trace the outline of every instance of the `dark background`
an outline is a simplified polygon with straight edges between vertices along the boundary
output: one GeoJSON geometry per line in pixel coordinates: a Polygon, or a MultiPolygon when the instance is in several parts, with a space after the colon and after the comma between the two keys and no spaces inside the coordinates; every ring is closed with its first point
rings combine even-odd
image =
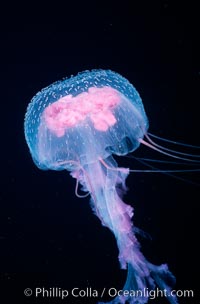
{"type": "MultiPolygon", "coordinates": [[[[40,171],[33,163],[24,138],[23,123],[27,106],[31,99],[39,90],[55,81],[87,69],[110,69],[121,74],[132,82],[141,95],[150,124],[150,132],[165,137],[191,144],[199,145],[199,96],[198,83],[199,79],[198,52],[198,18],[195,12],[197,8],[192,5],[174,4],[168,1],[151,2],[148,6],[145,2],[123,1],[118,4],[114,1],[86,3],[76,2],[62,6],[58,3],[48,4],[45,8],[37,7],[31,4],[9,8],[5,12],[5,20],[1,29],[1,66],[2,86],[1,93],[2,151],[0,233],[0,293],[1,303],[13,303],[12,297],[17,303],[95,303],[94,298],[63,301],[56,299],[42,299],[26,298],[23,294],[24,288],[45,287],[59,287],[65,289],[79,287],[84,289],[89,286],[99,290],[103,287],[121,289],[125,280],[126,272],[119,269],[115,239],[109,231],[101,225],[90,209],[88,198],[79,199],[74,195],[75,182],[67,172],[40,171]]],[[[132,173],[127,180],[129,191],[124,200],[135,207],[134,224],[150,234],[152,240],[140,238],[143,253],[154,264],[167,263],[177,279],[176,289],[194,289],[195,299],[180,298],[180,303],[198,303],[199,281],[199,251],[197,247],[199,242],[199,187],[162,174],[132,173]]],[[[139,156],[159,158],[158,154],[141,146],[135,155],[139,156]]],[[[177,175],[188,180],[198,182],[198,173],[177,175]]],[[[134,169],[137,163],[132,159],[118,161],[134,169]]],[[[154,303],[167,303],[165,299],[161,299],[154,303]]],[[[161,168],[170,169],[168,164],[161,168]]]]}

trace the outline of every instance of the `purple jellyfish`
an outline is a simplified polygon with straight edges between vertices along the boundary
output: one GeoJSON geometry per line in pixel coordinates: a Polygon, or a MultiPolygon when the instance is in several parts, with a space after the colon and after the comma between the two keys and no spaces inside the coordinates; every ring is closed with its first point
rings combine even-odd
{"type": "Polygon", "coordinates": [[[109,228],[115,236],[119,252],[118,258],[122,269],[127,269],[127,277],[122,293],[108,303],[133,303],[142,304],[148,302],[148,294],[143,290],[159,288],[166,291],[166,296],[170,303],[178,303],[175,295],[172,294],[169,281],[173,286],[175,279],[166,264],[156,266],[147,261],[140,250],[140,246],[134,232],[134,226],[132,221],[133,213],[133,208],[123,202],[122,195],[126,190],[125,182],[130,170],[118,167],[113,155],[123,156],[135,150],[142,143],[169,155],[171,150],[161,150],[163,146],[155,145],[147,134],[148,122],[140,96],[132,84],[122,76],[109,70],[93,70],[80,73],[76,76],[53,84],[39,92],[32,100],[28,107],[25,119],[25,136],[34,162],[40,169],[67,170],[77,180],[76,191],[80,183],[83,191],[90,195],[90,201],[92,209],[103,225],[109,228]],[[144,136],[149,139],[149,143],[143,140],[144,136]],[[141,291],[140,295],[136,296],[135,291],[141,291]]]}

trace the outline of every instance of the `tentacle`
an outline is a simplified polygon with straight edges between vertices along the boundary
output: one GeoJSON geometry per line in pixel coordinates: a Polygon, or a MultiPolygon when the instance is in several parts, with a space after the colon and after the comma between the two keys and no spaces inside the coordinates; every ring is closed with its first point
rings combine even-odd
{"type": "Polygon", "coordinates": [[[152,137],[158,139],[162,141],[168,142],[168,143],[181,146],[188,147],[196,149],[200,149],[200,146],[193,145],[189,144],[184,144],[186,143],[179,142],[172,140],[167,139],[162,137],[160,137],[149,132],[147,134],[152,137]]]}
{"type": "Polygon", "coordinates": [[[171,153],[172,153],[185,156],[193,158],[200,158],[200,155],[192,154],[188,153],[180,152],[176,150],[170,149],[156,143],[147,135],[149,134],[145,134],[145,136],[150,143],[156,147],[157,147],[163,150],[168,151],[171,153]]]}

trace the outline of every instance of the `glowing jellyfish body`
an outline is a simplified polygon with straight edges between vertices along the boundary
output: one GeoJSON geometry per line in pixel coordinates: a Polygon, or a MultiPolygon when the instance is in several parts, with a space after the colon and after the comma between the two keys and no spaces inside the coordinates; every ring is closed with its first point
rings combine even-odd
{"type": "MultiPolygon", "coordinates": [[[[125,155],[135,150],[139,145],[148,128],[148,122],[140,96],[134,87],[122,76],[109,70],[94,70],[81,73],[74,77],[55,83],[39,92],[33,99],[28,107],[25,119],[25,136],[34,162],[40,169],[69,170],[71,174],[82,186],[83,191],[90,193],[92,209],[101,221],[103,225],[109,228],[115,236],[119,251],[119,261],[122,269],[129,269],[124,289],[128,291],[135,290],[144,291],[146,287],[153,289],[157,286],[170,292],[170,287],[166,284],[166,280],[174,281],[174,277],[169,271],[167,265],[155,266],[148,262],[140,251],[138,242],[134,234],[133,224],[131,219],[133,215],[133,208],[123,202],[121,193],[126,190],[125,181],[130,170],[118,167],[113,155],[125,155]]],[[[148,303],[148,295],[141,293],[139,297],[135,297],[128,292],[124,295],[120,295],[109,303],[148,303]]],[[[170,303],[177,303],[176,298],[169,295],[168,299],[170,303]]]]}

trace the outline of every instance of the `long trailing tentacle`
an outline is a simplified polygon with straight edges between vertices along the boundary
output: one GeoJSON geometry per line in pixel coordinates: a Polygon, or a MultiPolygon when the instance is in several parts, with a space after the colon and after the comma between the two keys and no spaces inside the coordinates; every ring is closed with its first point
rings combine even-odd
{"type": "MultiPolygon", "coordinates": [[[[185,156],[193,158],[200,158],[200,155],[188,153],[181,152],[173,149],[170,149],[166,147],[159,144],[158,144],[151,139],[148,134],[145,134],[145,136],[149,142],[150,143],[154,146],[166,151],[168,151],[168,152],[176,154],[185,156]]],[[[186,143],[185,146],[187,146],[186,143]]]]}
{"type": "Polygon", "coordinates": [[[165,142],[169,142],[168,143],[180,146],[189,147],[189,148],[200,149],[200,146],[188,144],[172,140],[171,140],[161,137],[158,136],[149,132],[147,134],[152,137],[165,142]]]}

